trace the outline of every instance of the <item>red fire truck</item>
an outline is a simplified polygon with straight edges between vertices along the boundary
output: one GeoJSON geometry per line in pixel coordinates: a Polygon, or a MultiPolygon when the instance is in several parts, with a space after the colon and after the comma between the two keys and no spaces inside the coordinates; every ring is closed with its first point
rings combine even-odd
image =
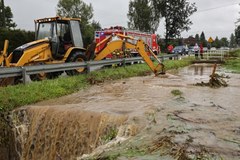
{"type": "MultiPolygon", "coordinates": [[[[159,54],[160,52],[160,48],[158,44],[157,43],[157,35],[155,34],[146,33],[134,30],[130,30],[123,28],[125,27],[119,26],[114,26],[116,27],[112,27],[104,29],[100,31],[95,31],[95,42],[98,43],[102,42],[102,40],[103,40],[109,36],[113,34],[122,34],[127,36],[131,36],[135,38],[133,39],[141,39],[147,44],[148,44],[155,54],[159,54]]],[[[105,45],[103,42],[103,44],[97,47],[95,51],[96,51],[96,53],[101,50],[104,46],[105,45]]],[[[108,58],[112,58],[113,54],[112,53],[108,53],[110,54],[106,57],[108,58]]],[[[137,54],[135,51],[131,51],[132,55],[137,56],[137,54]]],[[[119,50],[121,50],[120,48],[119,50]]]]}

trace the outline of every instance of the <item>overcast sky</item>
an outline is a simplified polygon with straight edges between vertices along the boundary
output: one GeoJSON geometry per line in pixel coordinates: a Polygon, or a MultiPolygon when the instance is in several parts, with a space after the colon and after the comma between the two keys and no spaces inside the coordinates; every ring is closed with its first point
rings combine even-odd
{"type": "MultiPolygon", "coordinates": [[[[240,12],[239,0],[188,0],[191,2],[195,2],[198,9],[199,10],[190,17],[193,23],[190,31],[182,33],[182,37],[187,37],[191,35],[195,36],[196,33],[201,34],[202,31],[204,31],[207,38],[211,36],[214,38],[217,36],[230,38],[230,34],[234,32],[235,24],[236,20],[240,17],[239,10],[240,12]]],[[[39,18],[55,16],[56,14],[56,7],[59,0],[5,0],[5,4],[11,7],[14,16],[13,20],[17,23],[17,28],[28,30],[34,30],[34,20],[39,18]]],[[[103,28],[116,25],[121,25],[127,27],[127,20],[128,5],[130,0],[84,0],[87,4],[92,3],[94,11],[94,20],[99,21],[103,28]]],[[[162,20],[159,28],[157,32],[162,38],[164,34],[164,21],[162,20]]]]}

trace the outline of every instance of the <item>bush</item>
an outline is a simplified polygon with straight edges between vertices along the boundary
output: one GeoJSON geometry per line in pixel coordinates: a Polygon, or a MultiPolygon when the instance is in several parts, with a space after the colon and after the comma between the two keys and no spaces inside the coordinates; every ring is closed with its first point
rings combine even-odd
{"type": "Polygon", "coordinates": [[[9,53],[13,51],[16,48],[24,44],[29,42],[34,41],[35,33],[31,31],[20,30],[20,29],[15,30],[3,29],[1,27],[0,32],[0,51],[4,50],[3,49],[3,46],[4,42],[6,39],[9,40],[9,46],[8,51],[9,53]]]}
{"type": "Polygon", "coordinates": [[[240,50],[232,50],[234,51],[230,51],[229,54],[230,57],[240,57],[240,50]]]}

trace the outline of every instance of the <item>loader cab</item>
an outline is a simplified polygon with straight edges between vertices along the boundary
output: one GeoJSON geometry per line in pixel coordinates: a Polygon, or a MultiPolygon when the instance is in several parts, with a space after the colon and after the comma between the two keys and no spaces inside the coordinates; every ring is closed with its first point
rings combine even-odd
{"type": "Polygon", "coordinates": [[[40,19],[35,21],[36,35],[36,40],[45,39],[45,38],[49,39],[53,58],[58,59],[62,59],[65,54],[69,48],[74,47],[76,47],[83,48],[82,33],[81,35],[80,23],[79,19],[62,18],[58,17],[53,17],[55,18],[50,18],[40,19]]]}

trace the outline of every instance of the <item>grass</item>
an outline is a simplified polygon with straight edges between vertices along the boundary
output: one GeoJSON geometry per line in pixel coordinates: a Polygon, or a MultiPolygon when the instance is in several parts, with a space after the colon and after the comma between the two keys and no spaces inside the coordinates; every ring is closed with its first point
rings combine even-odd
{"type": "Polygon", "coordinates": [[[22,85],[10,86],[2,88],[1,87],[0,94],[0,111],[6,111],[14,109],[14,108],[34,103],[45,100],[63,96],[64,95],[70,94],[86,87],[87,87],[87,83],[86,78],[85,76],[76,76],[74,77],[65,77],[67,78],[62,77],[58,79],[54,80],[48,80],[40,82],[36,82],[30,83],[26,85],[20,84],[22,85]]]}
{"type": "Polygon", "coordinates": [[[229,56],[232,57],[240,57],[240,50],[238,49],[239,50],[234,50],[229,52],[229,56]]]}
{"type": "Polygon", "coordinates": [[[91,159],[91,158],[88,160],[94,160],[92,159],[97,160],[95,159],[102,160],[115,160],[119,158],[120,157],[127,159],[129,159],[133,157],[141,157],[146,155],[147,154],[145,150],[146,149],[139,150],[141,149],[133,148],[129,147],[131,148],[120,149],[116,151],[106,152],[101,155],[99,155],[91,159]]]}
{"type": "Polygon", "coordinates": [[[179,90],[172,90],[171,93],[175,96],[182,96],[183,93],[179,90]]]}
{"type": "Polygon", "coordinates": [[[103,137],[101,137],[101,143],[104,144],[108,143],[109,142],[115,138],[117,137],[118,131],[117,127],[115,126],[111,126],[113,127],[107,127],[105,133],[103,137]]]}
{"type": "MultiPolygon", "coordinates": [[[[70,94],[76,92],[85,88],[91,85],[108,80],[113,80],[132,77],[137,76],[142,76],[151,74],[149,67],[145,64],[139,64],[123,67],[111,68],[98,71],[94,71],[87,75],[82,75],[70,77],[63,77],[53,80],[47,80],[39,82],[33,82],[26,85],[21,84],[19,85],[4,87],[0,89],[0,113],[12,110],[18,107],[35,103],[41,101],[55,98],[70,94]]],[[[166,61],[164,62],[166,70],[173,69],[186,66],[190,64],[192,59],[189,58],[178,61],[166,61]]]]}
{"type": "Polygon", "coordinates": [[[233,72],[240,73],[240,50],[234,50],[236,51],[232,51],[229,53],[229,57],[224,66],[229,70],[232,70],[233,72]]]}

